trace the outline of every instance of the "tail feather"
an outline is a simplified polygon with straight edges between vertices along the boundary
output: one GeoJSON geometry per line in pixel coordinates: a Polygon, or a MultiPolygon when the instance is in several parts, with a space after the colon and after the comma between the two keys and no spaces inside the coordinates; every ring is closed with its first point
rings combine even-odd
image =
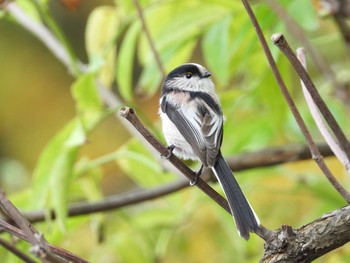
{"type": "Polygon", "coordinates": [[[257,229],[260,223],[258,218],[244,195],[237,182],[233,175],[231,170],[221,154],[219,154],[219,157],[216,163],[212,169],[225,193],[237,228],[240,236],[246,239],[249,239],[249,232],[256,232],[257,229]]]}

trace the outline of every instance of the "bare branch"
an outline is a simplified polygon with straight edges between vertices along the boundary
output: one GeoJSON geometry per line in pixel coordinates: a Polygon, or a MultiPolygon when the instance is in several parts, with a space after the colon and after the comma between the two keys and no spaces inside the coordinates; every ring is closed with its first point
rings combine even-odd
{"type": "MultiPolygon", "coordinates": [[[[293,100],[284,82],[278,69],[275,61],[265,39],[262,31],[260,26],[248,1],[246,0],[241,0],[248,14],[256,32],[265,54],[271,69],[281,91],[297,123],[309,146],[313,158],[319,166],[327,178],[348,203],[350,200],[350,196],[348,192],[340,185],[331,173],[325,163],[314,141],[293,100]]],[[[278,34],[273,37],[273,42],[276,44],[280,39],[278,34]]],[[[345,140],[347,144],[349,143],[345,140]]]]}
{"type": "Polygon", "coordinates": [[[14,206],[6,196],[4,192],[0,188],[0,206],[6,213],[16,224],[24,232],[28,239],[28,240],[32,245],[32,250],[34,254],[44,262],[53,262],[62,263],[67,262],[59,257],[53,254],[48,247],[45,239],[35,229],[28,221],[25,217],[24,218],[15,206],[14,206]]]}
{"type": "Polygon", "coordinates": [[[350,206],[345,207],[325,215],[308,224],[297,229],[293,229],[288,226],[284,226],[276,233],[275,238],[265,245],[265,250],[264,255],[260,263],[280,263],[284,262],[293,263],[308,263],[337,248],[345,244],[350,241],[350,206]]]}
{"type": "Polygon", "coordinates": [[[301,44],[307,51],[313,61],[315,65],[323,75],[337,87],[340,84],[336,82],[336,78],[334,73],[330,66],[316,49],[310,42],[306,36],[303,29],[301,27],[288,13],[277,0],[264,0],[268,5],[278,16],[284,23],[287,29],[289,34],[293,35],[294,38],[298,40],[301,44]]]}
{"type": "Polygon", "coordinates": [[[161,60],[160,56],[155,46],[155,44],[148,29],[144,15],[142,9],[138,0],[133,0],[133,2],[137,10],[141,23],[143,30],[146,36],[148,42],[152,51],[158,67],[163,77],[163,79],[166,75],[166,73],[162,63],[161,60]]]}
{"type": "MultiPolygon", "coordinates": [[[[32,19],[20,8],[16,2],[11,2],[6,5],[6,8],[8,11],[16,20],[22,26],[37,37],[52,53],[56,58],[60,61],[69,69],[72,67],[71,62],[69,55],[66,50],[63,46],[57,39],[52,32],[47,29],[44,25],[37,22],[32,19]]],[[[81,62],[77,62],[78,66],[81,71],[85,70],[85,66],[81,62]]]]}
{"type": "MultiPolygon", "coordinates": [[[[334,137],[329,130],[322,117],[312,97],[305,86],[302,80],[301,81],[302,89],[307,103],[309,107],[311,113],[321,133],[339,161],[343,164],[348,172],[350,172],[350,164],[349,160],[341,147],[339,146],[334,137]]],[[[306,61],[305,50],[302,48],[297,48],[297,57],[306,71],[306,61]]]]}
{"type": "Polygon", "coordinates": [[[22,260],[27,263],[36,263],[36,261],[35,261],[27,255],[21,251],[16,248],[16,247],[5,240],[1,238],[0,239],[0,245],[2,246],[22,260]]]}
{"type": "MultiPolygon", "coordinates": [[[[132,108],[124,107],[119,112],[120,115],[128,120],[140,133],[162,156],[167,156],[169,152],[167,148],[160,143],[149,131],[145,128],[137,117],[133,109],[132,108]]],[[[199,188],[212,199],[229,213],[231,214],[229,206],[227,200],[220,195],[209,185],[202,179],[198,178],[196,186],[199,188]]],[[[196,175],[193,171],[174,155],[171,155],[168,159],[178,170],[190,180],[193,181],[196,175]]],[[[258,235],[265,240],[267,240],[273,235],[272,231],[265,228],[264,226],[260,225],[256,233],[258,235]]]]}
{"type": "MultiPolygon", "coordinates": [[[[187,187],[189,184],[187,180],[179,180],[174,182],[151,189],[140,190],[136,191],[132,191],[124,194],[108,197],[100,201],[96,202],[84,202],[74,203],[69,206],[68,211],[68,216],[72,217],[75,216],[84,215],[94,213],[107,211],[124,207],[130,205],[150,200],[166,195],[173,193],[187,187]]],[[[40,211],[24,212],[23,214],[29,221],[33,223],[42,221],[47,219],[47,211],[41,210],[40,211]]],[[[49,215],[51,219],[55,219],[55,215],[53,211],[50,211],[49,215]]]]}
{"type": "Polygon", "coordinates": [[[337,139],[340,146],[350,160],[350,144],[338,123],[320,95],[307,72],[298,59],[290,47],[285,37],[281,34],[277,33],[272,37],[274,43],[285,55],[289,60],[310,94],[318,109],[331,129],[337,139]]]}
{"type": "MultiPolygon", "coordinates": [[[[77,263],[87,263],[89,262],[85,260],[64,249],[55,246],[48,243],[48,247],[52,252],[53,253],[62,257],[72,262],[77,263]]],[[[28,242],[29,242],[28,238],[22,230],[4,221],[0,220],[0,231],[3,231],[8,233],[19,238],[28,242]]]]}
{"type": "MultiPolygon", "coordinates": [[[[281,147],[267,148],[259,151],[253,152],[243,153],[239,155],[230,157],[226,159],[230,167],[234,171],[239,171],[256,168],[273,166],[274,165],[303,160],[311,159],[312,157],[308,145],[286,145],[281,147]]],[[[333,156],[333,153],[327,144],[318,144],[317,147],[319,149],[322,156],[333,156]]]]}
{"type": "MultiPolygon", "coordinates": [[[[273,34],[272,39],[273,43],[278,46],[285,55],[286,55],[297,72],[301,72],[300,77],[303,82],[307,88],[315,103],[325,119],[328,123],[333,131],[334,135],[338,138],[340,144],[348,155],[350,152],[346,152],[348,147],[345,145],[350,145],[342,131],[317,91],[305,70],[290,48],[286,40],[282,34],[273,34]],[[314,88],[310,88],[311,85],[314,88]]],[[[309,145],[313,158],[323,172],[326,177],[333,186],[346,201],[350,204],[350,194],[346,189],[342,187],[327,166],[307,128],[293,102],[294,111],[298,113],[298,118],[297,122],[305,137],[309,145]]],[[[288,93],[288,90],[285,91],[288,93]]]]}
{"type": "MultiPolygon", "coordinates": [[[[71,217],[107,211],[150,200],[164,196],[186,188],[189,186],[189,181],[184,179],[183,179],[164,185],[155,188],[132,191],[127,193],[110,196],[96,202],[79,202],[70,204],[68,208],[68,216],[71,217]]],[[[306,145],[287,145],[285,146],[265,149],[255,152],[250,152],[227,158],[228,163],[232,171],[240,171],[244,170],[271,166],[288,162],[311,159],[311,155],[309,149],[306,145]]],[[[40,222],[45,220],[48,218],[53,219],[57,218],[53,211],[39,210],[38,211],[22,212],[22,215],[26,217],[31,223],[40,222]]],[[[322,144],[318,145],[322,156],[333,156],[333,153],[327,144],[322,144]]]]}

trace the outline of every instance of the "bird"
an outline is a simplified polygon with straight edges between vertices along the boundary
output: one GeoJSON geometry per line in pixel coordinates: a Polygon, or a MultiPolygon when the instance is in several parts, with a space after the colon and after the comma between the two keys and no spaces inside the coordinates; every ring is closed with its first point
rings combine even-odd
{"type": "Polygon", "coordinates": [[[163,82],[159,104],[159,114],[162,121],[162,128],[165,140],[168,146],[169,152],[169,157],[173,154],[184,160],[189,160],[200,161],[202,165],[191,184],[195,184],[202,171],[203,167],[209,168],[213,171],[225,194],[239,235],[247,240],[250,238],[250,233],[255,233],[259,227],[260,223],[259,219],[238,184],[229,166],[222,155],[220,148],[223,140],[223,127],[224,119],[221,105],[218,97],[216,93],[214,84],[211,79],[211,73],[202,65],[195,63],[187,63],[177,67],[168,73],[163,82]]]}

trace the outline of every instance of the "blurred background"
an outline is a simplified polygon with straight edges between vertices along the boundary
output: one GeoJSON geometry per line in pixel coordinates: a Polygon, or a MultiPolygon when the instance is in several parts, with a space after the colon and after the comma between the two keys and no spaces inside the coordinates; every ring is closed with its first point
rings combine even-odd
{"type": "MultiPolygon", "coordinates": [[[[167,170],[157,155],[150,153],[140,141],[132,137],[124,125],[114,115],[119,107],[107,110],[95,90],[97,79],[118,98],[121,106],[126,105],[134,107],[146,126],[164,142],[157,112],[162,75],[141,24],[137,4],[142,10],[148,29],[166,72],[183,63],[194,62],[203,64],[212,74],[226,117],[223,152],[228,157],[269,148],[305,143],[272,75],[251,24],[240,1],[218,0],[142,0],[138,1],[116,0],[77,0],[39,1],[21,0],[2,7],[0,18],[0,185],[21,210],[26,211],[51,208],[58,214],[58,220],[36,224],[49,242],[65,248],[92,262],[256,262],[262,257],[263,242],[255,235],[247,242],[238,236],[230,216],[194,186],[165,197],[105,213],[68,218],[65,212],[69,202],[99,200],[103,197],[157,186],[177,180],[178,176],[167,170]],[[68,65],[62,63],[40,39],[26,28],[25,24],[37,23],[48,29],[59,41],[69,55],[68,65]],[[27,22],[20,22],[12,8],[15,4],[27,22]]],[[[345,132],[349,135],[349,45],[346,41],[347,1],[264,0],[251,2],[268,42],[274,32],[283,32],[294,50],[301,45],[306,48],[309,72],[318,89],[345,132]]],[[[283,223],[296,228],[346,204],[331,186],[313,161],[309,160],[241,171],[235,175],[264,226],[277,230],[283,223]]],[[[284,79],[316,142],[324,142],[305,104],[298,78],[290,64],[272,44],[271,49],[284,79]]],[[[350,247],[344,246],[315,261],[317,262],[350,262],[350,247]]],[[[343,185],[348,189],[350,181],[345,168],[332,156],[325,161],[343,185]]],[[[7,262],[21,262],[1,247],[0,256],[7,262]]],[[[28,245],[20,243],[20,247],[28,250],[28,245]]],[[[195,170],[199,164],[191,164],[195,170]]]]}

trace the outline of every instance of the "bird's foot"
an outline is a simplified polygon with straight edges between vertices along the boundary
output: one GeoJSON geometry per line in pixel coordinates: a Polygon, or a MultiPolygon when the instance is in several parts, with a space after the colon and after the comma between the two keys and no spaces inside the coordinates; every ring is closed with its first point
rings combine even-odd
{"type": "Polygon", "coordinates": [[[190,180],[190,184],[191,186],[195,186],[197,184],[198,180],[202,173],[203,167],[205,166],[201,165],[200,169],[195,173],[195,177],[194,180],[190,180]]]}
{"type": "Polygon", "coordinates": [[[175,147],[174,145],[171,145],[166,147],[168,150],[168,154],[166,155],[161,154],[161,158],[169,159],[172,155],[173,153],[173,149],[174,151],[175,147]]]}

